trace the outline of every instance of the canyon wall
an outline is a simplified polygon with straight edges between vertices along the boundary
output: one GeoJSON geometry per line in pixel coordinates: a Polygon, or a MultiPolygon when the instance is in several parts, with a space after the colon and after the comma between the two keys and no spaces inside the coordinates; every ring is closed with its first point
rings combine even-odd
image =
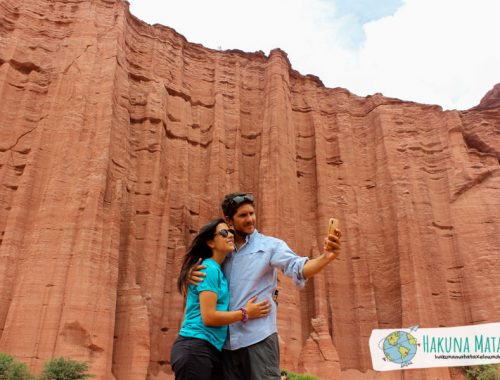
{"type": "Polygon", "coordinates": [[[342,88],[326,88],[318,78],[293,71],[285,52],[277,49],[269,54],[212,50],[191,42],[167,26],[145,24],[130,14],[127,3],[120,0],[0,0],[0,349],[28,363],[35,373],[52,356],[67,356],[91,362],[91,372],[101,379],[170,379],[169,355],[183,316],[183,300],[174,286],[185,247],[207,220],[219,215],[222,195],[235,190],[255,193],[259,231],[285,239],[299,255],[319,256],[329,216],[341,219],[343,254],[299,292],[286,277],[280,277],[278,325],[283,367],[314,373],[324,378],[443,379],[461,378],[458,371],[446,369],[416,370],[374,374],[367,340],[373,328],[453,326],[497,321],[500,314],[499,214],[500,89],[498,85],[475,107],[466,111],[444,111],[438,106],[407,102],[378,95],[359,97],[342,88]]]}

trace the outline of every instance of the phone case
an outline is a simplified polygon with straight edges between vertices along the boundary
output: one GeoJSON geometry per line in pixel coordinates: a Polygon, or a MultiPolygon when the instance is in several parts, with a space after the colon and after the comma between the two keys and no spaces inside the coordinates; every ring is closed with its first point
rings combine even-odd
{"type": "Polygon", "coordinates": [[[339,223],[338,219],[332,218],[330,218],[329,223],[328,229],[328,233],[329,235],[333,235],[336,228],[337,230],[338,228],[339,223]]]}

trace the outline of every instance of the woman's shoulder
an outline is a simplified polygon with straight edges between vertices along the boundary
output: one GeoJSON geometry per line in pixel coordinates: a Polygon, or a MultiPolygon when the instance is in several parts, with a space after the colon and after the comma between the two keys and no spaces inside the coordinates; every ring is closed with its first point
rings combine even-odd
{"type": "Polygon", "coordinates": [[[201,263],[207,267],[201,270],[206,274],[204,280],[198,286],[198,290],[202,289],[206,290],[205,287],[211,288],[215,288],[219,286],[222,278],[225,277],[218,263],[210,259],[206,259],[201,263]]]}
{"type": "Polygon", "coordinates": [[[208,258],[209,259],[204,259],[201,264],[202,265],[206,266],[207,268],[203,269],[207,272],[209,272],[220,271],[221,269],[220,265],[212,259],[208,258]]]}

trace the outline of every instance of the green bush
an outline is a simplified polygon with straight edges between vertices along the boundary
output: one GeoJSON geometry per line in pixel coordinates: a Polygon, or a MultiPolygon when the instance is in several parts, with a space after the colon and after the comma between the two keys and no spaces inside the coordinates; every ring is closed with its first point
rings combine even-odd
{"type": "Polygon", "coordinates": [[[30,374],[26,364],[16,361],[13,357],[9,355],[4,353],[0,353],[0,380],[31,380],[35,378],[30,374]]]}
{"type": "Polygon", "coordinates": [[[470,380],[496,380],[500,379],[500,374],[496,365],[490,364],[474,366],[465,367],[465,379],[470,380]]]}
{"type": "Polygon", "coordinates": [[[321,379],[315,376],[307,374],[301,374],[289,373],[288,379],[291,380],[321,380],[321,379]]]}
{"type": "Polygon", "coordinates": [[[46,363],[43,371],[40,378],[42,380],[81,380],[93,377],[95,376],[87,373],[89,368],[89,364],[84,362],[79,362],[72,359],[66,359],[62,357],[58,357],[51,360],[46,363]]]}
{"type": "Polygon", "coordinates": [[[321,380],[321,379],[315,376],[308,374],[299,374],[287,371],[288,375],[288,380],[321,380]]]}

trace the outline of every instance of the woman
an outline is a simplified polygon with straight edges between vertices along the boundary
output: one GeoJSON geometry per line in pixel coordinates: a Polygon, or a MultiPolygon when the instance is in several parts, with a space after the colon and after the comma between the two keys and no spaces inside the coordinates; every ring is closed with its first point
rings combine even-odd
{"type": "Polygon", "coordinates": [[[199,380],[220,379],[220,353],[227,335],[228,324],[239,322],[245,323],[249,319],[262,317],[268,315],[270,311],[270,303],[266,300],[255,304],[256,296],[252,297],[247,303],[245,307],[235,311],[228,311],[229,303],[228,283],[221,269],[221,265],[227,255],[234,250],[234,231],[228,228],[223,219],[217,219],[203,226],[189,248],[183,260],[180,275],[177,282],[178,290],[183,294],[190,270],[201,258],[206,268],[202,270],[206,273],[205,280],[197,286],[188,285],[187,291],[186,308],[183,322],[179,335],[172,348],[171,363],[176,380],[194,379],[199,380]]]}

